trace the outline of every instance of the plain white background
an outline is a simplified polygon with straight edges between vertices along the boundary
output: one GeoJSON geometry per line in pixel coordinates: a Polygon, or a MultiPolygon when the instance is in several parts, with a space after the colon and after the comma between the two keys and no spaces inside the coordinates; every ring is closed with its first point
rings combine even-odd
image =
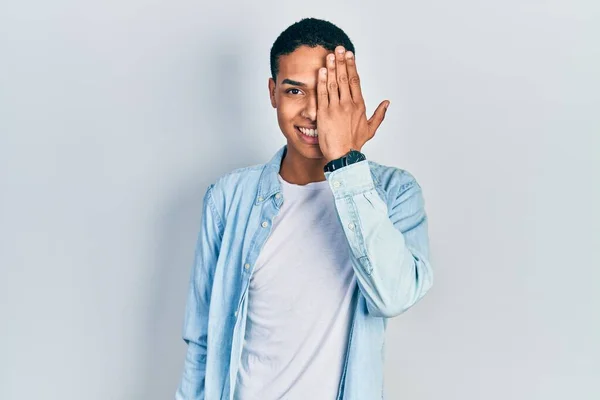
{"type": "Polygon", "coordinates": [[[596,399],[600,397],[600,328],[599,139],[600,6],[594,1],[476,1],[472,0],[408,2],[198,2],[179,0],[81,2],[64,0],[50,1],[2,1],[0,14],[0,399],[31,399],[170,399],[178,384],[186,348],[180,337],[187,286],[205,186],[231,169],[267,161],[284,142],[268,98],[269,48],[279,33],[295,21],[310,16],[327,19],[344,29],[354,42],[369,114],[384,98],[392,101],[386,118],[376,137],[363,148],[369,159],[410,170],[423,185],[429,217],[436,284],[426,298],[407,313],[390,321],[387,337],[386,398],[415,400],[596,399]]]}

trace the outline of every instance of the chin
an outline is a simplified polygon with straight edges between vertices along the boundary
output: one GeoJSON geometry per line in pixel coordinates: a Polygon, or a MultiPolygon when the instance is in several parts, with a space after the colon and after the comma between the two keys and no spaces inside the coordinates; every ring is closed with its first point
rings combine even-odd
{"type": "MultiPolygon", "coordinates": [[[[298,139],[297,137],[291,138],[288,135],[287,139],[287,143],[288,147],[292,147],[295,152],[299,154],[305,158],[312,159],[321,159],[324,157],[320,148],[318,145],[313,145],[307,144],[298,139]]],[[[293,135],[296,133],[292,133],[293,135]]]]}
{"type": "Polygon", "coordinates": [[[314,159],[322,159],[323,157],[323,155],[320,149],[304,149],[304,152],[303,150],[302,154],[305,158],[314,159]]]}

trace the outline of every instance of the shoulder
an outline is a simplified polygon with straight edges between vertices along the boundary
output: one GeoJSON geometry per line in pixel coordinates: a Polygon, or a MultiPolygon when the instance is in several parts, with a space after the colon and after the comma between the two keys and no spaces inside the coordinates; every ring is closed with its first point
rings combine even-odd
{"type": "Polygon", "coordinates": [[[238,187],[253,183],[256,184],[260,178],[265,165],[264,163],[235,169],[217,178],[213,185],[215,188],[224,193],[231,191],[238,187]]]}
{"type": "Polygon", "coordinates": [[[221,216],[225,216],[232,205],[239,205],[247,203],[251,204],[254,198],[265,164],[263,163],[235,169],[217,178],[209,187],[207,191],[210,192],[211,201],[215,209],[221,216]]]}

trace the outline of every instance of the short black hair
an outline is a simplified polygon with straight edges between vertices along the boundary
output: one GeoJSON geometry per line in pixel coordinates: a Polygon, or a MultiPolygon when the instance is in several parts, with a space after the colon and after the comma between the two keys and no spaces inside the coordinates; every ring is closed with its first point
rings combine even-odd
{"type": "Polygon", "coordinates": [[[341,29],[332,23],[324,20],[313,18],[304,18],[285,29],[278,37],[273,44],[270,51],[270,66],[272,78],[276,81],[276,77],[279,71],[279,57],[291,53],[301,46],[306,46],[313,47],[321,46],[328,50],[333,52],[336,46],[341,45],[348,51],[355,53],[354,46],[347,34],[341,29]]]}

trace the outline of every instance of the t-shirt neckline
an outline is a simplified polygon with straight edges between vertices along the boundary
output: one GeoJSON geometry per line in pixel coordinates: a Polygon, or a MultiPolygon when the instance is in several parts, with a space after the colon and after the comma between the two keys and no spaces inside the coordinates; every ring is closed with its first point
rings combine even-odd
{"type": "Polygon", "coordinates": [[[285,181],[282,176],[278,172],[278,178],[281,184],[285,186],[286,188],[294,190],[310,191],[313,190],[322,190],[330,186],[327,180],[322,181],[310,182],[304,185],[295,184],[285,181]]]}

